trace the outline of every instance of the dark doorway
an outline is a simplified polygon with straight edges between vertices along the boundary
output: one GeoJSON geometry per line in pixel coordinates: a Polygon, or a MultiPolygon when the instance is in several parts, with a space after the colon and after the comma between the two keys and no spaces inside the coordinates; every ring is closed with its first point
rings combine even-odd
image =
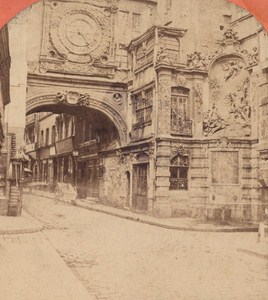
{"type": "Polygon", "coordinates": [[[87,197],[87,166],[86,162],[79,162],[78,165],[78,178],[77,189],[78,197],[83,199],[87,197]]]}
{"type": "Polygon", "coordinates": [[[88,184],[87,196],[89,197],[98,198],[99,194],[99,167],[97,166],[93,166],[89,165],[88,170],[88,178],[87,182],[88,184]]]}
{"type": "Polygon", "coordinates": [[[147,194],[148,190],[147,179],[148,165],[147,163],[145,164],[139,164],[134,166],[133,179],[133,194],[132,209],[138,211],[147,211],[148,209],[148,198],[147,194]]]}
{"type": "Polygon", "coordinates": [[[126,206],[129,207],[130,207],[130,173],[128,170],[126,173],[126,206]]]}

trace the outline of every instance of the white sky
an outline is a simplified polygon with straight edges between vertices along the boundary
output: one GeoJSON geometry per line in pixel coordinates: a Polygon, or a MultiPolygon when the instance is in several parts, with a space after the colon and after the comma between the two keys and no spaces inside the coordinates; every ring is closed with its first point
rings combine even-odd
{"type": "Polygon", "coordinates": [[[11,59],[10,82],[10,90],[11,102],[6,108],[6,120],[10,127],[25,127],[26,95],[27,65],[26,60],[26,49],[27,27],[27,13],[30,9],[26,9],[25,11],[14,18],[8,23],[9,35],[9,43],[11,59]]]}

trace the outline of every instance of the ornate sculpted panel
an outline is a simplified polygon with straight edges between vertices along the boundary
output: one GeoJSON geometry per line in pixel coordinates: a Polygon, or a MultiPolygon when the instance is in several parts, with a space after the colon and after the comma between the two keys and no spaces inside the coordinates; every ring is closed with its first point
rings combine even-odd
{"type": "Polygon", "coordinates": [[[223,136],[249,136],[251,133],[251,109],[249,95],[250,82],[248,73],[245,62],[239,57],[233,56],[228,56],[218,59],[213,65],[210,72],[210,110],[205,114],[203,122],[204,136],[223,136]]]}
{"type": "Polygon", "coordinates": [[[210,65],[216,60],[221,57],[225,55],[236,54],[244,58],[245,61],[247,62],[246,67],[251,67],[257,65],[259,62],[259,51],[257,47],[253,47],[252,51],[249,51],[246,49],[241,48],[240,42],[236,32],[231,29],[229,29],[224,32],[222,40],[219,42],[219,46],[217,50],[212,53],[208,55],[205,55],[200,52],[196,51],[191,54],[187,54],[187,62],[186,64],[189,69],[195,69],[207,71],[210,65]]]}
{"type": "Polygon", "coordinates": [[[158,117],[158,130],[162,132],[161,133],[165,134],[169,134],[170,132],[170,128],[171,124],[170,120],[171,102],[171,91],[170,80],[166,79],[159,78],[159,99],[158,108],[159,112],[158,117]]]}
{"type": "Polygon", "coordinates": [[[177,146],[173,148],[172,147],[171,157],[170,155],[170,160],[171,160],[177,156],[179,155],[180,156],[189,156],[190,154],[190,150],[186,149],[183,145],[179,145],[177,146]]]}
{"type": "Polygon", "coordinates": [[[202,84],[196,84],[193,89],[195,102],[195,111],[196,119],[199,123],[202,119],[202,118],[203,112],[202,114],[203,108],[202,109],[203,103],[203,95],[202,84]]]}
{"type": "Polygon", "coordinates": [[[175,86],[179,86],[187,88],[189,88],[189,85],[187,79],[183,73],[181,72],[173,74],[171,80],[172,78],[172,85],[175,86]]]}
{"type": "Polygon", "coordinates": [[[112,18],[112,3],[108,7],[105,0],[101,8],[101,3],[97,5],[73,2],[64,2],[58,1],[56,2],[47,2],[45,12],[45,23],[43,37],[42,53],[41,60],[40,71],[44,73],[45,71],[58,72],[81,73],[91,75],[112,76],[114,70],[111,62],[112,18]]]}

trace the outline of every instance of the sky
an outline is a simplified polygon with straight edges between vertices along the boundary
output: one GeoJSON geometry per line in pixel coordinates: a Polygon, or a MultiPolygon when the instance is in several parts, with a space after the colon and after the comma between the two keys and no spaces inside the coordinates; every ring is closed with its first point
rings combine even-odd
{"type": "Polygon", "coordinates": [[[11,60],[10,79],[10,92],[11,102],[6,108],[6,113],[5,120],[9,123],[9,127],[25,127],[26,95],[27,65],[26,60],[26,50],[27,28],[27,12],[30,10],[28,9],[22,13],[21,13],[14,18],[8,23],[9,37],[9,43],[11,60]]]}

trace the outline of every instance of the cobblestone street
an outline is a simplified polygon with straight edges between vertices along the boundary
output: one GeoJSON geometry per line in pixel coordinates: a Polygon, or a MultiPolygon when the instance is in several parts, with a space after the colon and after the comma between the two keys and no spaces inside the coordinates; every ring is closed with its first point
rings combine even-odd
{"type": "Polygon", "coordinates": [[[236,251],[244,244],[256,242],[256,233],[216,233],[188,232],[164,229],[119,218],[59,203],[55,204],[52,200],[36,196],[26,196],[24,201],[26,209],[46,225],[45,234],[64,260],[86,287],[90,293],[98,299],[163,300],[193,299],[204,300],[226,299],[235,300],[267,300],[268,286],[267,260],[236,251]]]}

